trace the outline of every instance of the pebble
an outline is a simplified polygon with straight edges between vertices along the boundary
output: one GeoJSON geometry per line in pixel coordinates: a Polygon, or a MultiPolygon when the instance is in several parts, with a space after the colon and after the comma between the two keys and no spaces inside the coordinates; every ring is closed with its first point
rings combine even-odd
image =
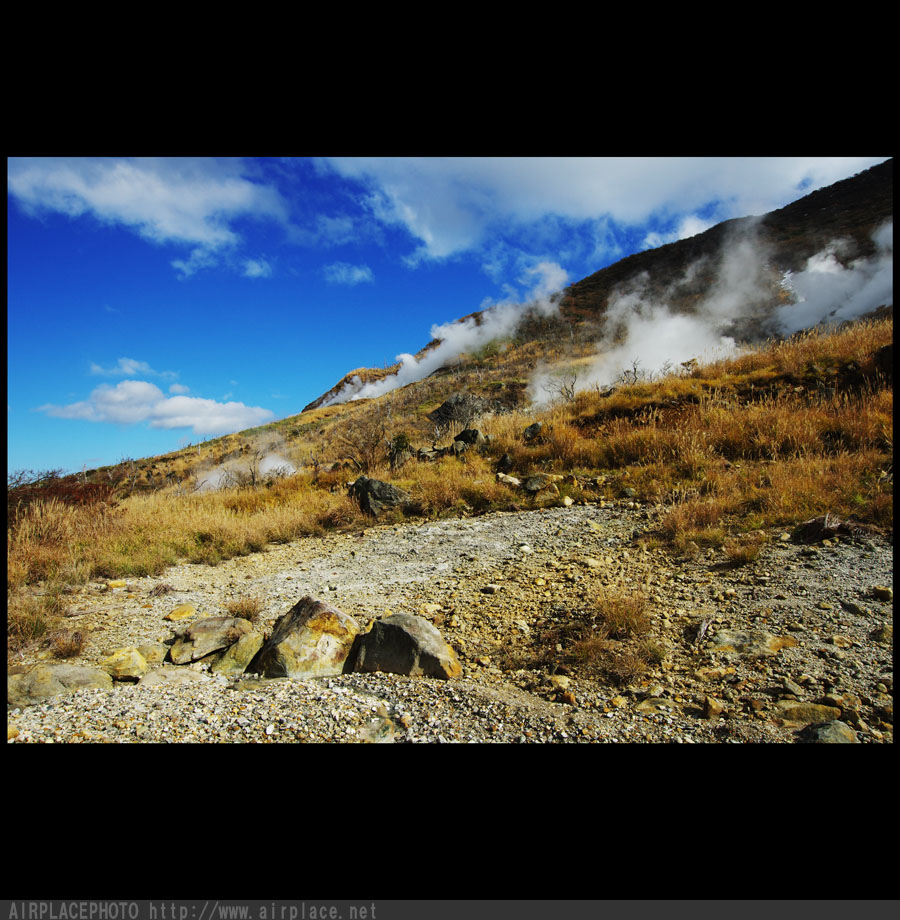
{"type": "MultiPolygon", "coordinates": [[[[890,585],[893,562],[891,542],[874,535],[867,550],[848,540],[828,553],[828,566],[802,567],[806,548],[775,539],[762,551],[758,564],[724,571],[715,552],[679,559],[634,543],[635,512],[612,503],[368,528],[364,533],[310,538],[214,566],[175,565],[158,577],[128,579],[129,596],[89,584],[78,595],[76,624],[92,635],[77,664],[97,667],[105,650],[146,647],[170,640],[174,626],[163,618],[180,605],[191,605],[205,616],[221,615],[236,592],[266,599],[256,627],[264,631],[303,595],[322,596],[364,624],[385,611],[426,612],[460,654],[464,676],[451,681],[378,673],[303,680],[211,679],[203,661],[178,670],[204,678],[188,683],[114,683],[112,689],[87,689],[8,713],[9,743],[366,742],[370,743],[797,742],[803,724],[783,716],[841,717],[862,743],[892,742],[892,624],[890,607],[877,607],[878,621],[838,602],[835,585],[844,601],[875,596],[871,585],[890,585]],[[511,650],[547,651],[545,635],[590,612],[600,588],[635,588],[645,593],[651,630],[647,637],[666,651],[662,664],[631,684],[612,686],[572,665],[565,674],[504,662],[511,650]],[[714,653],[696,645],[696,625],[709,617],[710,636],[763,629],[773,637],[794,636],[765,658],[725,649],[714,653]],[[162,597],[149,593],[163,581],[174,587],[162,597]],[[711,609],[710,589],[727,603],[711,609]],[[777,709],[780,702],[819,709],[777,709]],[[496,588],[488,602],[485,587],[496,588]]],[[[552,642],[562,656],[570,646],[566,639],[552,642]]],[[[652,531],[655,522],[649,514],[640,526],[652,531]]],[[[151,675],[173,666],[152,663],[151,675]]]]}

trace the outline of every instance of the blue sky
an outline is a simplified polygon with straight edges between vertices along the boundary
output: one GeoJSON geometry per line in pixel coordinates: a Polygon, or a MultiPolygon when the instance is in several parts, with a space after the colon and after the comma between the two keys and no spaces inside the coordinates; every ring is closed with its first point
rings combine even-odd
{"type": "Polygon", "coordinates": [[[165,453],[188,443],[295,414],[354,367],[392,364],[398,354],[415,352],[430,340],[434,327],[486,307],[524,303],[638,251],[691,235],[727,218],[763,213],[883,161],[886,157],[626,158],[17,158],[8,158],[8,469],[83,469],[165,453]]]}

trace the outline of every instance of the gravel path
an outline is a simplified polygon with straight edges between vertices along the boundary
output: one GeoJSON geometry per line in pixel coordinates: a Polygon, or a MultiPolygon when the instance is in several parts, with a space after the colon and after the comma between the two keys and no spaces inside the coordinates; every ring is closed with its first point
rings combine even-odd
{"type": "MultiPolygon", "coordinates": [[[[256,626],[265,630],[305,594],[323,598],[364,623],[386,611],[417,613],[430,619],[458,653],[464,669],[461,679],[446,682],[378,673],[294,681],[220,678],[195,662],[190,684],[151,687],[118,681],[110,690],[85,690],[8,712],[9,735],[19,742],[253,742],[317,741],[502,742],[643,741],[692,742],[803,741],[822,722],[850,741],[892,742],[892,599],[886,599],[894,577],[891,540],[872,534],[806,547],[783,539],[778,531],[754,563],[726,569],[721,551],[687,560],[643,548],[634,539],[654,526],[656,512],[627,502],[493,514],[466,519],[372,527],[363,533],[310,538],[214,566],[179,564],[158,577],[128,579],[121,588],[89,583],[71,599],[69,623],[90,636],[76,664],[95,666],[115,648],[171,640],[173,624],[163,618],[180,604],[193,604],[199,617],[222,614],[231,600],[258,596],[265,605],[256,626]],[[666,653],[662,663],[628,686],[613,686],[587,668],[547,666],[546,633],[594,610],[598,590],[641,591],[648,599],[652,638],[666,653]],[[734,645],[735,634],[760,642],[776,639],[776,652],[734,645]]],[[[21,662],[20,670],[39,662],[39,654],[21,662]]]]}

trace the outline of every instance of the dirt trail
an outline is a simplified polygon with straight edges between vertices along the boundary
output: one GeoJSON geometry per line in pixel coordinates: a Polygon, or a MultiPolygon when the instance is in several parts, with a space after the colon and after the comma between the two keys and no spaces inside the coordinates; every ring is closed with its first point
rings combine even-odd
{"type": "Polygon", "coordinates": [[[756,561],[739,568],[724,568],[721,550],[686,561],[642,548],[634,538],[652,528],[656,513],[628,502],[492,514],[466,519],[372,527],[363,533],[310,538],[216,566],[178,565],[158,577],[127,579],[124,587],[89,584],[73,598],[71,624],[89,631],[90,639],[77,663],[96,664],[115,648],[171,638],[173,625],[162,618],[180,603],[194,604],[200,616],[225,613],[227,602],[252,595],[265,601],[259,624],[264,630],[305,594],[325,599],[365,623],[386,611],[416,613],[428,617],[456,649],[465,668],[461,680],[444,682],[379,674],[354,674],[310,682],[243,681],[238,692],[216,679],[156,692],[118,683],[112,691],[85,691],[11,714],[21,740],[357,740],[381,720],[391,740],[608,741],[796,741],[810,734],[807,724],[839,721],[858,742],[892,741],[892,602],[876,599],[874,588],[893,586],[892,542],[874,533],[810,547],[783,540],[777,530],[756,561]],[[614,686],[589,669],[548,665],[547,636],[573,619],[590,620],[599,590],[640,591],[648,598],[650,637],[665,653],[664,661],[627,687],[614,686]],[[169,707],[195,715],[176,725],[162,716],[169,707]],[[154,596],[151,591],[163,583],[173,590],[154,596]],[[746,643],[734,648],[734,634],[745,634],[746,643]]]}

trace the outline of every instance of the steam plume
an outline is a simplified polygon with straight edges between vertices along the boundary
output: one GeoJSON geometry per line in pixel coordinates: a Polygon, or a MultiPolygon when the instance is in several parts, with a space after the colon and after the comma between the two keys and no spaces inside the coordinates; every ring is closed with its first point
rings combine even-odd
{"type": "Polygon", "coordinates": [[[505,301],[494,304],[482,312],[479,321],[469,316],[464,321],[433,325],[430,336],[441,343],[418,359],[409,353],[396,356],[401,366],[396,373],[375,381],[364,383],[357,377],[323,405],[331,405],[361,398],[372,398],[427,377],[441,367],[450,363],[461,354],[475,351],[494,340],[513,335],[528,309],[549,317],[557,312],[557,305],[551,298],[552,294],[564,287],[568,280],[567,273],[556,263],[542,262],[527,273],[538,278],[523,302],[505,301]]]}

